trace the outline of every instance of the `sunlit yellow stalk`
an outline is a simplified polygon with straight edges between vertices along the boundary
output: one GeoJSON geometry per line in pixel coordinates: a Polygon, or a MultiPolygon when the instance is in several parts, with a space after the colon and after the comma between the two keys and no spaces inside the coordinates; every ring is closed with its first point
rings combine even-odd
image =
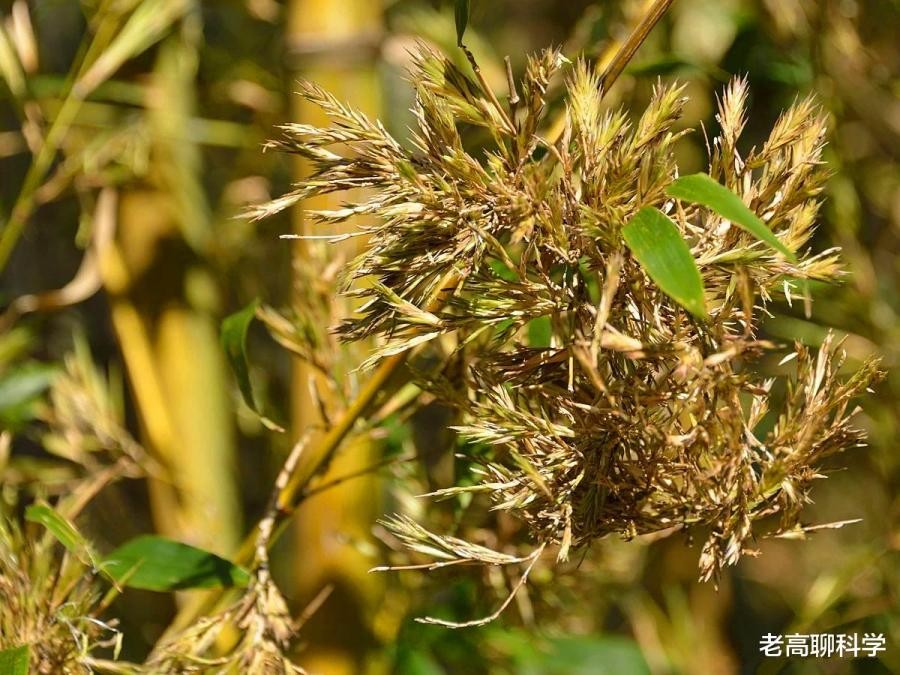
{"type": "MultiPolygon", "coordinates": [[[[297,591],[302,599],[311,599],[327,584],[335,584],[336,591],[320,610],[317,620],[308,625],[307,647],[300,660],[309,671],[328,675],[365,672],[364,666],[371,663],[371,649],[376,645],[370,623],[381,592],[379,578],[366,574],[374,561],[357,545],[370,540],[370,526],[379,513],[377,480],[370,476],[341,485],[310,500],[298,514],[295,564],[297,591]]],[[[377,115],[381,99],[370,45],[381,24],[381,2],[369,0],[296,0],[291,3],[288,34],[299,76],[316,82],[367,113],[377,115]]],[[[320,408],[339,415],[341,406],[319,375],[303,363],[297,363],[293,375],[292,398],[293,422],[297,434],[306,428],[327,426],[329,421],[321,418],[320,408]]],[[[333,458],[327,476],[347,475],[374,463],[379,449],[365,439],[333,458]]],[[[301,241],[295,251],[300,263],[321,270],[331,256],[339,252],[334,248],[301,241]]],[[[309,227],[302,214],[305,209],[334,208],[340,197],[312,199],[300,205],[296,217],[296,231],[303,234],[309,227]]],[[[294,104],[294,119],[313,124],[324,122],[320,112],[297,97],[294,104]]],[[[361,361],[361,353],[340,366],[347,373],[361,361]]],[[[300,472],[309,475],[316,458],[310,457],[313,462],[300,467],[300,472]]],[[[309,171],[301,161],[297,169],[301,176],[309,171]]],[[[343,248],[344,254],[353,255],[353,243],[343,248]]]]}

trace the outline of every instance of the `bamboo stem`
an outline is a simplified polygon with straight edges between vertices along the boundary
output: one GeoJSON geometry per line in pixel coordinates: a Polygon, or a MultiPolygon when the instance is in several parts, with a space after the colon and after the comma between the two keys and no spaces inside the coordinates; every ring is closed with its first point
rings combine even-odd
{"type": "MultiPolygon", "coordinates": [[[[623,43],[615,47],[611,47],[599,61],[598,66],[604,69],[600,79],[601,95],[605,95],[612,87],[653,29],[675,0],[653,0],[642,18],[623,43]]],[[[557,143],[562,136],[565,128],[565,114],[554,121],[547,136],[550,145],[557,143]]]]}
{"type": "MultiPolygon", "coordinates": [[[[277,533],[291,525],[290,563],[294,577],[287,590],[305,602],[330,585],[335,591],[321,607],[318,620],[304,632],[309,645],[298,662],[308,671],[328,675],[361,672],[362,665],[375,658],[376,629],[370,618],[376,615],[383,598],[383,581],[365,573],[372,562],[362,550],[348,542],[369,540],[372,521],[381,514],[377,476],[368,475],[361,484],[339,487],[321,495],[295,518],[291,518],[308,481],[350,473],[369,465],[379,457],[382,449],[370,437],[354,436],[351,449],[346,439],[353,433],[356,420],[369,415],[369,402],[383,390],[390,368],[365,374],[350,399],[343,399],[330,376],[344,383],[372,347],[365,342],[340,347],[335,336],[322,335],[323,344],[329,344],[334,371],[325,377],[313,366],[302,360],[294,361],[291,386],[291,423],[297,435],[313,429],[311,444],[277,497],[277,533]],[[336,452],[343,443],[348,451],[336,452]],[[365,382],[371,376],[377,383],[365,382]]],[[[368,46],[375,44],[382,32],[383,0],[292,0],[286,3],[288,42],[292,49],[292,73],[305,80],[315,81],[367,115],[379,117],[384,98],[376,68],[377,53],[368,46]]],[[[321,240],[298,240],[293,259],[306,270],[295,278],[295,288],[305,284],[309,274],[324,273],[333,257],[354,258],[365,245],[364,238],[354,238],[328,246],[321,240]]],[[[339,207],[342,199],[336,195],[318,195],[302,200],[294,211],[294,232],[300,236],[313,234],[311,212],[339,207]]],[[[328,324],[354,310],[354,300],[334,297],[337,288],[323,279],[314,292],[323,308],[322,320],[328,324]]],[[[315,125],[327,124],[323,111],[298,94],[291,100],[295,120],[315,125]]],[[[315,170],[314,163],[298,156],[295,169],[299,181],[315,170]]],[[[365,218],[358,217],[337,228],[337,233],[358,230],[365,218]]],[[[298,291],[296,306],[301,311],[311,299],[306,291],[298,291]]],[[[353,197],[363,198],[363,189],[353,197]]]]}
{"type": "Polygon", "coordinates": [[[52,164],[61,143],[75,119],[80,108],[82,100],[70,94],[65,100],[49,130],[44,141],[27,172],[24,182],[11,211],[9,220],[4,226],[0,235],[0,272],[4,268],[36,205],[36,194],[52,164]]]}
{"type": "MultiPolygon", "coordinates": [[[[308,495],[306,489],[310,482],[328,463],[357,422],[376,399],[383,386],[406,361],[410,352],[404,352],[385,359],[373,374],[352,404],[333,427],[319,442],[316,446],[307,450],[309,461],[292,473],[288,482],[277,494],[277,516],[268,543],[270,547],[277,541],[286,528],[292,515],[308,495]]],[[[198,601],[184,605],[178,613],[167,631],[167,635],[189,625],[195,620],[221,604],[215,592],[211,592],[198,601]]],[[[428,306],[429,311],[437,311],[443,304],[461,280],[460,272],[453,270],[443,278],[428,306]]],[[[249,564],[253,560],[259,535],[259,525],[256,525],[246,536],[235,557],[236,564],[249,564]]]]}
{"type": "Polygon", "coordinates": [[[657,0],[618,50],[616,55],[606,68],[600,80],[600,87],[603,92],[608,92],[655,26],[673,3],[675,0],[657,0]]]}

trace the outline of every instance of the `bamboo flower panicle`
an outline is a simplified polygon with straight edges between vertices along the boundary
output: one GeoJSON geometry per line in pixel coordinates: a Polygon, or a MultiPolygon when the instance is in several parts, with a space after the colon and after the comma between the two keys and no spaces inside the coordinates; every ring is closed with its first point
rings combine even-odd
{"type": "MultiPolygon", "coordinates": [[[[720,134],[711,141],[709,174],[742,198],[792,254],[789,258],[707,208],[669,198],[665,190],[679,176],[673,149],[682,132],[673,130],[685,103],[682,86],[659,84],[637,121],[603,106],[599,77],[586,62],[570,63],[552,49],[529,58],[513,112],[499,108],[497,97],[445,57],[423,45],[414,57],[415,128],[409,150],[375,122],[308,82],[300,93],[328,113],[331,126],[288,125],[272,147],[309,158],[316,170],[282,198],[253,210],[261,218],[313,195],[367,188],[365,200],[311,216],[325,225],[366,213],[367,249],[345,270],[345,288],[366,302],[336,330],[348,341],[377,335],[380,343],[368,364],[447,334],[455,334],[462,383],[425,375],[421,384],[460,409],[464,437],[494,447],[483,467],[484,484],[439,491],[438,497],[473,491],[489,494],[495,508],[515,513],[528,527],[536,549],[556,546],[560,560],[599,537],[615,533],[627,538],[677,527],[701,526],[708,536],[700,557],[700,576],[707,580],[737,561],[752,539],[755,520],[780,515],[777,532],[795,531],[821,458],[860,444],[864,434],[851,425],[852,401],[881,375],[873,360],[844,382],[836,376],[844,357],[832,337],[815,353],[797,344],[794,375],[786,378],[787,392],[769,432],[758,431],[773,402],[771,381],[758,376],[753,363],[777,346],[759,338],[759,316],[776,295],[800,299],[807,280],[833,281],[841,275],[836,250],[812,254],[808,248],[827,171],[822,164],[825,121],[812,99],[800,100],[783,113],[764,144],[743,157],[736,146],[745,124],[747,82],[732,80],[719,101],[720,134]],[[709,317],[697,319],[662,292],[626,248],[621,230],[646,205],[666,211],[689,246],[702,277],[709,317]],[[546,91],[566,67],[565,131],[555,143],[540,134],[547,125],[546,91]],[[461,278],[450,299],[439,310],[427,305],[448,272],[461,278]],[[460,129],[479,126],[491,141],[476,154],[465,147],[460,129]],[[547,325],[548,340],[529,339],[530,327],[547,325]]],[[[386,522],[404,543],[443,562],[534,563],[430,532],[404,516],[386,522]]]]}

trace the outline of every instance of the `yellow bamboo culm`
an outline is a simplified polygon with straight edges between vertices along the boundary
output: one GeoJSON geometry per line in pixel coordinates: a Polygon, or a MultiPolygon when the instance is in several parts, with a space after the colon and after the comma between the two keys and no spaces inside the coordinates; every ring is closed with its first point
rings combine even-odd
{"type": "Polygon", "coordinates": [[[168,480],[151,480],[149,487],[154,521],[158,532],[230,557],[241,533],[241,515],[234,476],[236,448],[230,378],[219,344],[215,285],[203,259],[204,242],[210,237],[211,225],[202,186],[199,147],[183,134],[195,112],[196,62],[200,36],[199,15],[184,18],[160,44],[146,103],[146,116],[152,139],[151,159],[144,178],[122,190],[118,212],[118,234],[102,266],[104,284],[110,299],[112,319],[147,444],[169,470],[168,480]]]}
{"type": "Polygon", "coordinates": [[[191,274],[172,255],[165,242],[179,243],[171,201],[163,191],[136,190],[123,193],[119,213],[119,239],[112,252],[128,272],[128,284],[120,289],[109,283],[112,319],[147,442],[170,471],[170,481],[151,480],[150,493],[156,529],[163,534],[228,555],[237,544],[239,518],[233,480],[234,444],[226,368],[219,352],[214,318],[202,308],[192,307],[176,286],[159,283],[160,277],[183,281],[191,274]]]}
{"type": "MultiPolygon", "coordinates": [[[[303,629],[306,646],[298,660],[310,672],[332,675],[380,672],[373,653],[377,643],[370,625],[382,592],[381,579],[367,573],[374,561],[367,553],[371,527],[379,513],[378,482],[369,475],[330,489],[304,503],[297,516],[294,550],[295,589],[302,602],[312,599],[325,585],[333,585],[333,591],[314,619],[303,629]]],[[[290,5],[288,34],[298,77],[311,80],[367,114],[377,116],[381,102],[374,56],[382,19],[382,4],[376,0],[294,0],[290,5]]],[[[320,376],[311,368],[298,362],[293,372],[292,403],[294,432],[298,435],[306,428],[328,426],[320,413],[322,409],[340,416],[340,404],[320,376]]],[[[353,473],[377,461],[377,447],[364,439],[346,445],[331,463],[323,480],[353,473]]],[[[352,256],[360,244],[350,241],[341,248],[300,240],[294,253],[297,263],[319,272],[336,253],[352,256]]],[[[299,206],[294,220],[297,233],[310,233],[310,224],[303,218],[303,210],[335,208],[340,202],[341,196],[308,200],[299,206]]],[[[295,96],[293,119],[320,126],[327,123],[319,110],[295,96]]],[[[349,356],[340,369],[347,373],[360,363],[363,352],[355,347],[344,352],[349,356]]],[[[309,167],[300,161],[297,167],[298,175],[308,175],[309,167]]],[[[335,318],[348,307],[335,302],[335,318]]]]}

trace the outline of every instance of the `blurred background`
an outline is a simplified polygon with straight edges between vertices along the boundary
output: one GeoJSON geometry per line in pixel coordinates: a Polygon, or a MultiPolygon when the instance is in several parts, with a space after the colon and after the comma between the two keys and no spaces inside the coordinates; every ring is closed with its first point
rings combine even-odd
{"type": "MultiPolygon", "coordinates": [[[[3,470],[3,488],[49,495],[64,491],[78,464],[46,436],[48,386],[76,344],[109,383],[111,407],[141,443],[173,467],[172,481],[128,481],[100,494],[78,523],[105,550],[140,532],[156,531],[229,555],[263,511],[278,469],[299,429],[327,424],[359,387],[365,345],[339,346],[327,331],[349,308],[336,294],[335,273],[355,245],[286,242],[278,235],[308,230],[300,209],[253,224],[237,217],[245,206],[281,195],[307,168],[262,146],[282,122],[323,122],[293,95],[297,78],[307,78],[382,121],[397,138],[409,138],[411,90],[404,78],[416,41],[429,42],[458,58],[452,3],[431,0],[6,0],[0,4],[0,303],[0,426],[12,433],[12,450],[3,470]],[[249,335],[250,373],[261,409],[289,432],[273,433],[243,403],[218,341],[221,319],[258,298],[264,306],[249,335]],[[299,333],[319,347],[312,355],[300,347],[299,333]]],[[[639,113],[657,79],[686,81],[690,101],[682,125],[715,131],[715,98],[734,74],[748,77],[752,94],[745,150],[764,137],[782,108],[811,91],[830,118],[830,182],[815,248],[841,247],[849,275],[841,287],[817,290],[811,319],[799,308],[776,304],[764,330],[773,339],[819,344],[830,326],[846,337],[847,369],[878,352],[889,374],[856,419],[869,432],[870,446],[830,460],[805,517],[810,524],[861,518],[858,524],[796,540],[760,540],[760,557],[746,557],[715,586],[696,582],[698,549],[683,535],[631,542],[605,540],[563,569],[537,567],[525,593],[490,626],[454,631],[413,622],[424,613],[462,620],[489,613],[506,594],[503,574],[450,571],[368,574],[369,568],[401,558],[375,520],[384,513],[406,512],[446,532],[480,525],[464,503],[434,505],[413,496],[450,483],[466,469],[453,456],[452,412],[421,404],[410,414],[383,409],[372,429],[351,439],[328,470],[336,480],[380,463],[382,467],[309,498],[275,552],[275,577],[298,613],[328,584],[333,591],[303,630],[299,660],[314,672],[563,674],[900,673],[900,368],[900,53],[898,0],[677,0],[607,98],[639,113]],[[762,634],[883,632],[888,648],[878,659],[762,660],[758,648],[762,634]]],[[[600,55],[635,24],[649,3],[635,0],[473,0],[467,41],[497,91],[506,91],[505,55],[520,73],[527,54],[558,44],[569,58],[600,55]]],[[[170,596],[129,591],[110,610],[122,620],[125,657],[139,660],[161,635],[176,609],[170,596]]],[[[707,165],[703,135],[693,132],[679,146],[682,174],[707,165]]],[[[778,373],[777,356],[762,369],[778,373]]],[[[498,532],[517,527],[500,519],[498,532]]]]}

